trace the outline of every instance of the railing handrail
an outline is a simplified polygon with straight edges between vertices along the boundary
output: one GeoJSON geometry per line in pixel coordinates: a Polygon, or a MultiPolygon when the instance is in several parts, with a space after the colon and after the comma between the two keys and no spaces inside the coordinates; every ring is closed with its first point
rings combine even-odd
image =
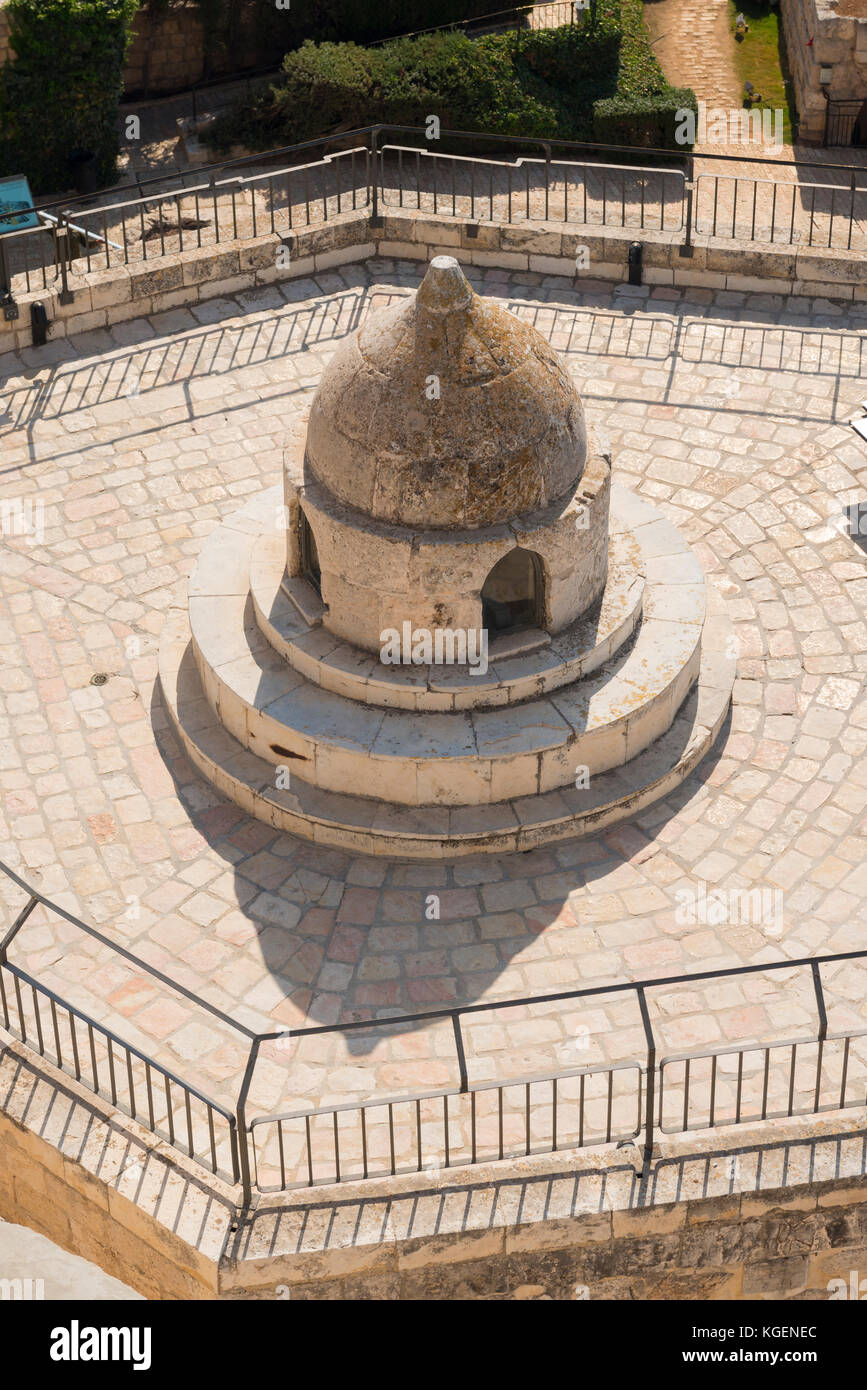
{"type": "Polygon", "coordinates": [[[867,949],[848,952],[732,967],[723,969],[617,983],[505,1000],[492,1000],[474,1004],[456,1005],[449,1008],[390,1017],[379,1020],[351,1020],[343,1023],[293,1029],[257,1035],[260,1043],[287,1037],[299,1037],[377,1027],[395,1027],[424,1020],[443,1019],[494,1010],[568,1001],[574,999],[633,990],[637,991],[692,983],[697,981],[766,971],[810,967],[867,956],[867,949]]]}
{"type": "Polygon", "coordinates": [[[185,1091],[224,1117],[230,1125],[235,1125],[235,1115],[223,1105],[175,1073],[169,1068],[121,1037],[111,1029],[89,1015],[21,968],[6,959],[0,961],[0,967],[67,1011],[120,1047],[185,1091]]]}
{"type": "Polygon", "coordinates": [[[867,1029],[854,1032],[845,1031],[829,1033],[823,1038],[803,1036],[764,1042],[757,1040],[741,1043],[726,1043],[704,1048],[701,1053],[687,1052],[672,1054],[659,1058],[658,1065],[660,1069],[666,1066],[688,1061],[705,1060],[714,1056],[730,1055],[752,1051],[764,1051],[770,1049],[811,1045],[816,1046],[826,1042],[851,1040],[856,1038],[867,1037],[867,1029]]]}
{"type": "MultiPolygon", "coordinates": [[[[571,140],[552,137],[530,137],[441,127],[441,137],[493,142],[508,146],[526,146],[581,150],[589,152],[627,154],[640,158],[646,156],[686,162],[695,160],[786,168],[814,168],[867,177],[866,166],[800,158],[782,160],[750,154],[697,153],[686,148],[679,150],[651,147],[607,144],[603,142],[571,140]]],[[[186,173],[157,175],[100,190],[88,199],[142,190],[153,185],[171,183],[177,184],[179,195],[193,191],[184,183],[186,179],[275,160],[316,148],[380,134],[413,134],[427,138],[423,127],[373,123],[338,134],[325,134],[310,140],[200,166],[186,173]]],[[[62,208],[75,199],[74,195],[34,205],[29,211],[36,214],[62,208]]],[[[0,222],[24,215],[20,210],[0,214],[0,222]]],[[[132,204],[144,200],[146,194],[129,200],[132,204]]],[[[106,208],[118,207],[119,203],[105,203],[106,208]]]]}
{"type": "MultiPolygon", "coordinates": [[[[201,1006],[215,1017],[239,1031],[251,1040],[257,1035],[252,1030],[186,988],[99,931],[48,898],[37,889],[27,883],[7,865],[0,860],[0,870],[31,898],[120,955],[136,967],[179,993],[191,1002],[201,1006]]],[[[6,936],[1,944],[8,946],[13,938],[6,936]]]]}
{"type": "MultiPolygon", "coordinates": [[[[25,882],[19,875],[0,860],[0,870],[28,895],[28,902],[0,943],[0,966],[57,1003],[223,1117],[229,1125],[235,1171],[240,1171],[244,1203],[252,1197],[249,1141],[260,1126],[322,1115],[357,1111],[455,1096],[563,1080],[582,1075],[612,1075],[616,1071],[635,1069],[646,1082],[645,1157],[649,1160],[657,1123],[654,1109],[656,1076],[661,1080],[666,1066],[755,1050],[768,1054],[771,1049],[817,1043],[821,1050],[827,1041],[847,1040],[867,1036],[867,1030],[828,1034],[821,980],[821,966],[867,958],[867,949],[787,959],[632,981],[625,981],[539,995],[488,1001],[373,1020],[358,1020],[257,1034],[132,954],[25,882]],[[251,1040],[247,1062],[234,1113],[84,1013],[7,959],[5,951],[38,902],[216,1017],[243,1032],[251,1040]],[[375,1028],[388,1029],[446,1019],[454,1025],[462,1084],[403,1097],[387,1096],[282,1114],[260,1115],[246,1121],[247,1100],[261,1046],[266,1042],[375,1028]],[[491,1082],[469,1083],[464,1062],[459,1020],[466,1015],[548,1004],[634,991],[644,1019],[647,1048],[645,1061],[633,1057],[616,1063],[607,1062],[491,1082]],[[811,970],[819,1019],[817,1036],[764,1042],[732,1043],[694,1053],[674,1054],[659,1059],[646,1002],[646,991],[689,984],[699,981],[802,968],[811,970]]],[[[815,1102],[811,1113],[818,1113],[818,1082],[815,1102]]],[[[189,1157],[207,1168],[192,1152],[189,1157]]]]}

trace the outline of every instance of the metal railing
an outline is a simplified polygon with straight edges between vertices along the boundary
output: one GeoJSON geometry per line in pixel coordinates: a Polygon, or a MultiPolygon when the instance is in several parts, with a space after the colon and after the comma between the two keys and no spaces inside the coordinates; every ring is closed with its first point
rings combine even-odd
{"type": "Polygon", "coordinates": [[[29,898],[0,942],[0,1006],[3,1028],[40,1056],[210,1172],[241,1186],[243,1202],[249,1203],[253,1194],[472,1165],[509,1158],[639,1140],[649,1162],[656,1136],[867,1106],[867,1047],[858,1047],[867,1030],[829,1032],[821,968],[844,962],[867,961],[867,949],[466,1005],[388,1018],[255,1033],[40,894],[1,862],[0,871],[29,898]],[[235,1107],[224,1106],[9,961],[7,952],[38,903],[243,1036],[250,1046],[235,1107]],[[248,1116],[253,1079],[264,1045],[335,1035],[346,1038],[362,1030],[431,1027],[441,1021],[453,1038],[457,1083],[413,1093],[248,1116]],[[633,997],[644,1038],[641,1056],[474,1083],[469,1077],[463,1025],[477,1015],[604,999],[615,994],[633,997]],[[650,1009],[654,992],[697,983],[792,970],[809,970],[817,1021],[814,1033],[799,1038],[726,1044],[659,1058],[650,1009]],[[788,1062],[772,1062],[777,1052],[788,1053],[788,1062]]]}
{"type": "Polygon", "coordinates": [[[861,122],[861,128],[856,134],[856,127],[861,120],[864,109],[864,99],[860,98],[852,100],[838,99],[829,99],[826,92],[826,108],[823,141],[824,146],[839,146],[864,145],[867,141],[867,130],[861,122]]]}
{"type": "Polygon", "coordinates": [[[418,128],[374,125],[343,134],[224,162],[184,175],[156,178],[118,187],[86,202],[55,201],[35,208],[39,226],[13,229],[21,213],[0,214],[0,249],[8,266],[7,279],[30,291],[59,283],[62,302],[69,302],[71,273],[142,264],[185,251],[242,242],[270,232],[285,236],[359,210],[369,212],[374,227],[389,210],[411,209],[463,218],[469,223],[554,222],[578,230],[625,228],[667,235],[688,257],[697,234],[736,244],[834,248],[846,254],[867,250],[867,169],[841,164],[749,158],[763,172],[746,174],[731,166],[745,163],[741,156],[650,149],[443,130],[440,150],[418,128]],[[810,169],[822,169],[821,181],[805,182],[800,175],[810,169]],[[502,150],[502,156],[459,151],[502,150]]]}
{"type": "Polygon", "coordinates": [[[1,863],[2,873],[28,895],[28,901],[0,941],[0,1021],[5,1030],[58,1069],[213,1174],[232,1184],[239,1182],[241,1171],[236,1117],[233,1112],[88,1015],[8,959],[9,948],[38,905],[82,931],[143,972],[253,1039],[251,1032],[39,893],[1,863]]]}

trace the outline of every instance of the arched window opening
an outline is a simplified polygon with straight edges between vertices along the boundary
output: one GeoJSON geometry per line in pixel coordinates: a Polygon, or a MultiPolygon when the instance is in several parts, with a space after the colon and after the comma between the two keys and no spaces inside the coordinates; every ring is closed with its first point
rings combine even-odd
{"type": "Polygon", "coordinates": [[[542,604],[542,573],[539,558],[532,552],[516,547],[497,562],[489,574],[482,589],[482,622],[492,638],[527,627],[541,626],[542,604]]]}
{"type": "Polygon", "coordinates": [[[321,573],[317,547],[314,535],[306,516],[301,509],[299,522],[301,570],[303,576],[321,597],[321,573]]]}

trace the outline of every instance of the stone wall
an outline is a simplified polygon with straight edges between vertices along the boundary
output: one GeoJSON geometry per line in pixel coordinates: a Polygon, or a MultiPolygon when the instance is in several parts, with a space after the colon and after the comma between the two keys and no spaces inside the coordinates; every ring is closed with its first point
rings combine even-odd
{"type": "MultiPolygon", "coordinates": [[[[184,251],[170,251],[154,260],[70,275],[71,302],[60,303],[58,280],[50,288],[23,293],[20,276],[13,286],[20,317],[12,321],[0,320],[0,353],[30,347],[30,303],[44,304],[53,338],[63,337],[269,283],[294,278],[378,255],[428,261],[436,254],[457,254],[464,264],[502,267],[565,277],[577,287],[628,280],[628,252],[636,233],[627,229],[605,229],[604,234],[566,231],[556,224],[470,226],[459,219],[404,212],[386,215],[380,227],[372,227],[367,212],[350,213],[325,225],[282,237],[276,233],[184,251]],[[590,270],[575,271],[578,247],[588,250],[590,270]],[[279,247],[290,249],[290,264],[277,264],[279,247]]],[[[867,301],[867,260],[858,254],[815,248],[778,247],[755,250],[697,235],[691,257],[681,257],[679,245],[666,233],[643,232],[644,283],[800,296],[820,301],[867,301]]]]}
{"type": "Polygon", "coordinates": [[[251,14],[256,0],[236,0],[233,6],[233,21],[237,31],[234,40],[223,50],[213,48],[209,54],[198,8],[192,0],[175,0],[162,16],[152,15],[144,5],[133,23],[134,38],[128,55],[124,80],[126,93],[153,95],[178,91],[206,79],[278,62],[282,55],[282,47],[273,43],[266,49],[257,46],[251,14]]]}
{"type": "Polygon", "coordinates": [[[800,119],[799,138],[804,143],[823,143],[827,105],[819,79],[820,67],[832,67],[832,79],[827,91],[832,100],[867,100],[867,4],[862,0],[845,0],[845,4],[838,4],[836,0],[780,0],[788,61],[795,89],[796,103],[800,119]]]}
{"type": "Polygon", "coordinates": [[[58,1078],[16,1043],[0,1049],[0,1218],[29,1226],[152,1298],[207,1299],[608,1300],[827,1299],[829,1281],[867,1270],[867,1183],[863,1132],[854,1113],[684,1136],[665,1142],[649,1173],[641,1173],[638,1149],[586,1150],[458,1169],[433,1177],[413,1175],[288,1194],[241,1213],[234,1193],[132,1123],[110,1114],[71,1081],[58,1078]]]}
{"type": "MultiPolygon", "coordinates": [[[[214,54],[207,60],[205,39],[198,9],[193,0],[174,0],[168,10],[160,15],[151,13],[145,3],[133,21],[133,38],[128,55],[124,78],[125,91],[130,94],[157,95],[181,90],[212,76],[218,76],[279,61],[282,53],[278,45],[264,51],[258,49],[252,38],[252,23],[244,23],[245,12],[251,8],[250,0],[241,0],[236,6],[236,21],[240,32],[246,32],[247,40],[232,45],[228,51],[214,54]]],[[[10,55],[8,19],[5,0],[0,0],[0,67],[10,55]]]]}

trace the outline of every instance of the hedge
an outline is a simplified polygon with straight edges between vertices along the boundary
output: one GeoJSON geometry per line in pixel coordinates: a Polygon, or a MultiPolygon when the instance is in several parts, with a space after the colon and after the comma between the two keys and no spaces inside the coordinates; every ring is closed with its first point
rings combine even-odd
{"type": "Polygon", "coordinates": [[[595,101],[593,112],[593,137],[603,143],[662,148],[676,147],[690,149],[691,145],[679,146],[674,136],[678,125],[676,114],[678,110],[689,109],[697,114],[698,108],[695,93],[690,89],[667,88],[663,93],[640,97],[619,95],[595,101]]]}
{"type": "Polygon", "coordinates": [[[117,116],[131,21],[138,8],[138,0],[9,0],[6,10],[10,23],[10,45],[13,56],[0,73],[0,153],[4,173],[26,173],[34,193],[67,189],[73,182],[71,155],[80,151],[96,156],[96,176],[102,185],[114,177],[118,147],[117,116]]]}
{"type": "Polygon", "coordinates": [[[306,43],[285,57],[280,75],[219,117],[205,137],[218,153],[237,145],[255,149],[300,143],[334,131],[377,123],[422,126],[430,114],[439,117],[443,134],[439,150],[449,149],[447,130],[459,129],[536,138],[674,145],[673,111],[689,102],[667,85],[641,21],[641,0],[598,0],[595,22],[588,11],[578,23],[551,30],[531,30],[472,39],[452,30],[367,48],[349,43],[306,43]]]}

